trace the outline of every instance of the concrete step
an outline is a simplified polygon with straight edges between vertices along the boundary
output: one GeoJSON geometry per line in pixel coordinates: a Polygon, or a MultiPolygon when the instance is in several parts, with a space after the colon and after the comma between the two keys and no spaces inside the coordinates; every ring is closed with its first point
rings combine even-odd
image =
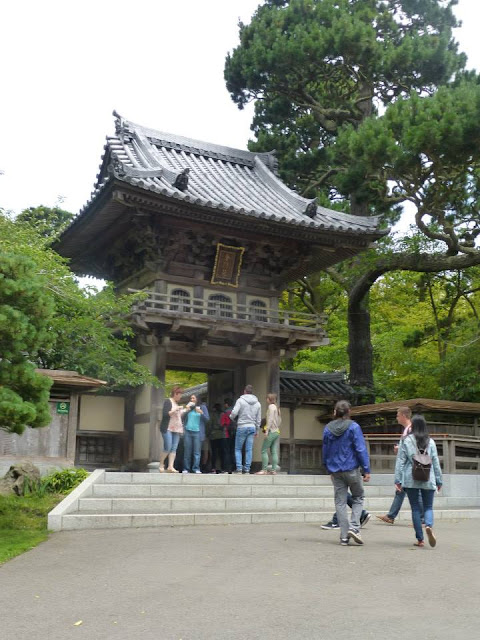
{"type": "MultiPolygon", "coordinates": [[[[176,483],[166,484],[99,484],[93,486],[93,496],[100,498],[136,498],[159,497],[165,498],[196,497],[265,497],[332,498],[333,494],[332,486],[316,485],[282,485],[270,483],[266,484],[242,484],[236,483],[230,484],[176,483]]],[[[386,486],[367,486],[366,491],[367,496],[384,497],[392,499],[393,493],[392,487],[386,486]]]]}
{"type": "MultiPolygon", "coordinates": [[[[105,472],[102,484],[148,484],[173,485],[177,484],[196,485],[200,484],[217,485],[225,485],[229,484],[236,485],[292,485],[325,486],[332,487],[329,475],[290,475],[280,473],[276,475],[232,474],[214,474],[150,473],[110,472],[105,472]]],[[[388,484],[381,481],[381,477],[377,476],[377,482],[371,484],[388,484]]]]}
{"type": "MultiPolygon", "coordinates": [[[[141,527],[212,525],[283,523],[310,523],[319,525],[328,521],[332,515],[331,511],[319,511],[315,512],[285,512],[191,513],[157,514],[70,514],[62,516],[62,529],[93,529],[141,527]]],[[[475,509],[434,509],[435,520],[455,520],[469,518],[480,518],[480,508],[475,509]]],[[[411,522],[410,510],[406,510],[399,516],[398,521],[404,521],[406,525],[411,522]]],[[[372,519],[366,527],[377,526],[388,526],[372,519]]]]}
{"type": "MultiPolygon", "coordinates": [[[[329,476],[279,474],[274,476],[214,474],[121,473],[96,470],[49,514],[49,529],[54,530],[80,528],[167,526],[205,524],[223,524],[274,522],[328,522],[335,510],[332,485],[329,476]]],[[[435,518],[480,518],[480,489],[476,478],[450,476],[445,484],[446,490],[435,497],[435,518]]],[[[393,477],[376,475],[365,487],[365,508],[373,514],[383,515],[388,512],[394,495],[393,477]]],[[[408,503],[400,514],[400,519],[411,519],[408,503]]]]}
{"type": "MultiPolygon", "coordinates": [[[[266,498],[262,497],[236,498],[212,497],[208,498],[200,497],[192,498],[80,498],[78,512],[91,514],[98,513],[132,514],[137,513],[175,513],[252,512],[286,511],[291,512],[311,512],[327,510],[335,511],[334,498],[316,498],[276,497],[266,498]]],[[[435,507],[443,508],[480,507],[480,498],[465,498],[459,503],[459,498],[437,498],[435,500],[435,507]]],[[[369,498],[364,501],[366,510],[387,512],[392,502],[391,498],[369,498]]]]}

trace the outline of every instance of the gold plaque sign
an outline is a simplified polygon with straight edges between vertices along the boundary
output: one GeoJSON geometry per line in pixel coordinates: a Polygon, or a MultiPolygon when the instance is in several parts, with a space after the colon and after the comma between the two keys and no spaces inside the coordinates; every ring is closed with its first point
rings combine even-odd
{"type": "Polygon", "coordinates": [[[243,254],[245,250],[243,247],[238,247],[230,246],[218,243],[217,248],[214,267],[211,282],[211,284],[238,287],[238,280],[240,272],[243,254]]]}

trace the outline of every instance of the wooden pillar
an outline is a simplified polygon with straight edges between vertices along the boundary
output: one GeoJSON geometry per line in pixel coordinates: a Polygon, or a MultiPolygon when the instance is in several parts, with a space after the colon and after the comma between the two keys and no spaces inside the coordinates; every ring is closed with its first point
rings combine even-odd
{"type": "Polygon", "coordinates": [[[149,462],[158,462],[160,457],[160,441],[161,437],[159,427],[159,423],[161,419],[163,404],[165,397],[165,390],[166,352],[166,346],[163,344],[158,344],[153,347],[154,362],[153,365],[153,372],[161,382],[163,386],[157,387],[152,387],[151,393],[150,404],[149,439],[149,462]]]}
{"type": "Polygon", "coordinates": [[[133,459],[134,428],[135,410],[135,394],[132,390],[125,398],[124,427],[126,435],[126,439],[124,451],[124,458],[121,463],[126,463],[133,459]]]}
{"type": "Polygon", "coordinates": [[[290,418],[289,423],[289,473],[293,475],[296,471],[295,448],[295,418],[294,420],[295,408],[290,406],[289,415],[290,418]]]}
{"type": "Polygon", "coordinates": [[[246,383],[246,366],[242,364],[234,369],[233,376],[233,388],[234,396],[233,400],[235,401],[239,396],[243,394],[246,383]]]}
{"type": "Polygon", "coordinates": [[[66,458],[75,462],[76,450],[76,435],[78,427],[79,409],[79,393],[71,390],[70,395],[70,404],[68,418],[68,428],[66,442],[66,449],[65,454],[66,458]]]}
{"type": "Polygon", "coordinates": [[[477,416],[475,416],[473,422],[473,435],[477,437],[480,437],[480,426],[479,417],[477,416]]]}
{"type": "Polygon", "coordinates": [[[267,393],[271,392],[276,394],[277,398],[278,406],[280,406],[280,381],[279,358],[273,356],[267,364],[267,393]]]}

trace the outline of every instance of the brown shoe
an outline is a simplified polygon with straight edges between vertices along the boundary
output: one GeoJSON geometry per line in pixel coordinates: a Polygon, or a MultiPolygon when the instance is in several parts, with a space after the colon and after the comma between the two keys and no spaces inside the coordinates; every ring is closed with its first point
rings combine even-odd
{"type": "Polygon", "coordinates": [[[429,543],[431,547],[435,547],[436,545],[436,538],[433,531],[431,527],[427,526],[425,528],[429,543]]]}
{"type": "Polygon", "coordinates": [[[257,472],[256,471],[255,475],[267,475],[267,471],[265,470],[261,470],[257,472]]]}
{"type": "Polygon", "coordinates": [[[386,523],[394,525],[394,519],[391,518],[387,515],[377,516],[379,515],[375,516],[380,520],[386,523]]]}

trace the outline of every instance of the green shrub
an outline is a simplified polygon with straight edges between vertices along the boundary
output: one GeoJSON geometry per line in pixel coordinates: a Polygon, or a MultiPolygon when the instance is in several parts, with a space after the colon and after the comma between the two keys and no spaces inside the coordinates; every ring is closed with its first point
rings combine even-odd
{"type": "Polygon", "coordinates": [[[67,494],[88,477],[89,472],[82,468],[78,469],[69,469],[54,472],[42,478],[39,483],[31,484],[26,480],[24,486],[24,495],[36,495],[41,497],[48,493],[57,494],[67,494]]]}
{"type": "Polygon", "coordinates": [[[89,472],[82,468],[78,469],[65,469],[53,473],[43,478],[41,484],[47,493],[54,493],[67,494],[87,478],[89,474],[89,472]]]}

